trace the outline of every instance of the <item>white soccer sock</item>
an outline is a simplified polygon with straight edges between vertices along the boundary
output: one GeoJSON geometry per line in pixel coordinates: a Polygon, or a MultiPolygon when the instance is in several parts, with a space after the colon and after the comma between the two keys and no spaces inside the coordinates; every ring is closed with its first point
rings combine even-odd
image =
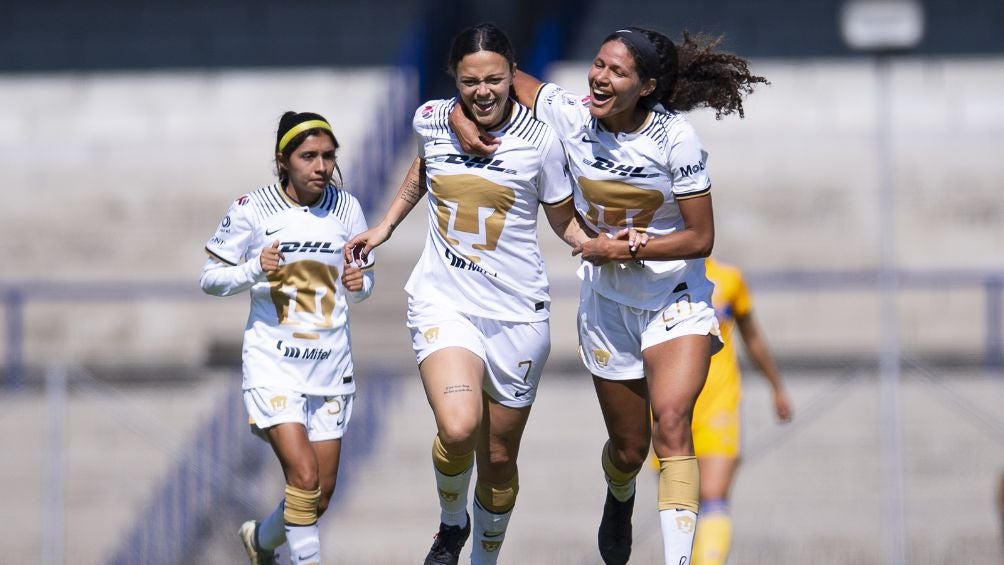
{"type": "Polygon", "coordinates": [[[286,536],[284,518],[284,502],[280,502],[276,509],[265,519],[259,523],[256,542],[258,547],[266,551],[271,551],[286,542],[286,536]]]}
{"type": "Polygon", "coordinates": [[[441,510],[441,522],[447,525],[464,527],[466,523],[466,512],[469,486],[473,472],[473,464],[464,471],[456,475],[446,475],[434,467],[434,472],[436,480],[441,510]]]}
{"type": "Polygon", "coordinates": [[[512,512],[512,508],[504,513],[494,513],[484,508],[476,497],[473,506],[473,519],[472,530],[474,541],[472,548],[471,561],[472,565],[496,565],[512,512]]]}
{"type": "Polygon", "coordinates": [[[316,522],[308,526],[298,526],[290,524],[285,524],[285,532],[288,543],[291,564],[296,565],[320,564],[320,550],[319,529],[316,522]]]}
{"type": "Polygon", "coordinates": [[[660,522],[663,539],[665,564],[669,565],[686,564],[691,563],[691,556],[697,519],[697,514],[689,510],[679,509],[668,509],[659,511],[660,522]]]}

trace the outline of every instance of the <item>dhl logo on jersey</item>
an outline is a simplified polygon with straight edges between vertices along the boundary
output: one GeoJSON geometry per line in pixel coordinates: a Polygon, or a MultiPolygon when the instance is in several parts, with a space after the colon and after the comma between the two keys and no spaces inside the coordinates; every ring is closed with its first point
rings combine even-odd
{"type": "Polygon", "coordinates": [[[597,169],[614,173],[623,177],[642,178],[653,178],[659,175],[659,172],[647,173],[644,172],[645,166],[639,166],[620,164],[614,161],[597,156],[595,161],[583,157],[583,163],[597,169]]]}
{"type": "Polygon", "coordinates": [[[516,174],[517,170],[508,168],[501,166],[504,160],[487,157],[482,157],[459,154],[449,154],[441,156],[429,157],[428,160],[432,162],[438,162],[462,165],[468,168],[484,169],[499,172],[506,174],[516,174]]]}
{"type": "Polygon", "coordinates": [[[334,247],[332,242],[322,241],[306,241],[302,242],[292,241],[280,242],[279,250],[283,253],[292,253],[296,252],[305,253],[334,253],[340,251],[340,248],[334,247]]]}

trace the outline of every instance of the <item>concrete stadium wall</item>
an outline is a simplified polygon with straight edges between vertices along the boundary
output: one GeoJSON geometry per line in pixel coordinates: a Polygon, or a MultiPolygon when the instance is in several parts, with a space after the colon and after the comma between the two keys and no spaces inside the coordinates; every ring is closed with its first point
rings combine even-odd
{"type": "MultiPolygon", "coordinates": [[[[278,116],[287,109],[320,111],[332,121],[342,146],[339,159],[352,190],[355,164],[367,158],[360,146],[370,119],[383,110],[388,69],[337,71],[322,70],[0,76],[0,153],[8,183],[0,213],[0,283],[35,281],[191,281],[191,299],[118,303],[110,301],[31,303],[25,309],[25,363],[36,366],[54,362],[112,365],[196,365],[205,362],[214,343],[238,343],[247,313],[247,299],[203,297],[196,287],[206,241],[232,199],[274,179],[271,151],[278,116]]],[[[874,130],[875,82],[872,68],[864,62],[756,60],[753,69],[773,81],[746,101],[747,118],[717,121],[706,111],[691,116],[710,153],[718,231],[716,254],[753,272],[796,269],[843,271],[878,266],[878,221],[874,130]]],[[[996,99],[1004,87],[1004,59],[905,59],[892,69],[892,135],[897,198],[897,249],[900,267],[916,269],[1004,269],[1004,196],[1004,112],[996,99]]],[[[872,356],[879,340],[876,294],[860,290],[779,293],[756,287],[759,319],[780,356],[872,356]]],[[[980,356],[985,338],[986,296],[976,287],[905,292],[900,298],[904,351],[980,356]]],[[[560,248],[549,259],[557,311],[574,310],[576,282],[560,248]]],[[[403,319],[400,291],[391,283],[363,307],[391,314],[396,328],[403,319]]],[[[585,63],[555,65],[551,80],[585,92],[585,63]]],[[[381,265],[408,273],[416,256],[409,252],[402,265],[381,265]]],[[[569,354],[556,346],[554,356],[569,354]]]]}
{"type": "Polygon", "coordinates": [[[394,73],[390,67],[340,71],[324,70],[57,74],[0,76],[0,152],[7,183],[0,212],[0,251],[8,259],[0,271],[0,282],[63,281],[190,281],[192,299],[116,303],[108,301],[28,303],[25,309],[25,362],[30,365],[55,362],[113,364],[200,364],[215,336],[239,338],[247,313],[247,297],[224,300],[202,295],[197,282],[205,258],[204,245],[235,198],[276,180],[272,153],[279,116],[286,110],[319,112],[330,120],[341,145],[338,157],[347,187],[354,192],[384,189],[353,184],[367,156],[362,146],[372,119],[387,108],[386,93],[394,73]]]}

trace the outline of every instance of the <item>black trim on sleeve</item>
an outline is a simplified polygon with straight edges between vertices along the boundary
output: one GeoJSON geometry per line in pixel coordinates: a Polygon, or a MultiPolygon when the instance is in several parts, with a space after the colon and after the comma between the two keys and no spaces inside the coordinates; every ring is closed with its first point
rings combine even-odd
{"type": "Polygon", "coordinates": [[[232,262],[211,251],[207,246],[205,250],[209,256],[223,263],[227,264],[231,266],[237,266],[237,263],[232,262]]]}
{"type": "Polygon", "coordinates": [[[541,93],[546,85],[550,83],[542,83],[538,88],[534,96],[532,105],[531,106],[531,110],[533,117],[539,119],[536,112],[537,106],[541,93]]]}
{"type": "Polygon", "coordinates": [[[554,202],[549,202],[541,201],[541,204],[548,206],[558,206],[563,204],[573,199],[574,197],[574,192],[568,196],[558,201],[554,202]]]}
{"type": "Polygon", "coordinates": [[[709,195],[711,190],[711,186],[704,189],[699,191],[682,194],[674,194],[675,200],[686,200],[705,196],[709,195]]]}

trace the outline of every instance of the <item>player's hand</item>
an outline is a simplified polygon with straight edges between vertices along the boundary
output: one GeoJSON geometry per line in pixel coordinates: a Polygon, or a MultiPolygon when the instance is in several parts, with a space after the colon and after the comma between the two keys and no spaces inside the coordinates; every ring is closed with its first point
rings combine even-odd
{"type": "Polygon", "coordinates": [[[650,237],[647,233],[638,231],[634,228],[623,228],[613,236],[614,239],[619,240],[624,240],[628,241],[629,248],[629,252],[633,257],[641,247],[645,247],[650,238],[650,237]]]}
{"type": "Polygon", "coordinates": [[[456,135],[461,148],[465,153],[483,156],[488,156],[498,149],[501,140],[490,135],[473,120],[465,114],[461,104],[456,104],[451,112],[449,119],[450,126],[456,135]]]}
{"type": "Polygon", "coordinates": [[[285,260],[284,254],[279,250],[280,240],[275,240],[271,246],[263,249],[260,255],[259,259],[263,272],[269,273],[274,272],[279,268],[280,262],[285,260]]]}
{"type": "Polygon", "coordinates": [[[347,291],[356,292],[362,290],[363,288],[364,275],[361,269],[347,263],[343,269],[341,280],[343,286],[347,291]]]}
{"type": "Polygon", "coordinates": [[[784,389],[774,390],[774,400],[775,410],[779,420],[786,423],[791,421],[793,414],[793,410],[791,401],[784,389]]]}
{"type": "Polygon", "coordinates": [[[354,236],[346,243],[343,249],[344,261],[346,265],[351,265],[357,267],[361,267],[366,264],[370,252],[390,238],[391,232],[390,228],[381,224],[354,236]]]}
{"type": "Polygon", "coordinates": [[[610,261],[612,247],[614,240],[607,234],[602,234],[595,238],[592,238],[576,246],[572,250],[572,256],[581,255],[582,259],[594,265],[599,266],[604,264],[610,261]]]}
{"type": "Polygon", "coordinates": [[[650,239],[648,235],[633,229],[624,228],[615,234],[605,233],[574,247],[571,255],[581,255],[582,259],[598,266],[611,261],[628,261],[633,259],[638,249],[645,246],[650,239]],[[623,242],[627,243],[626,249],[623,242]]]}

